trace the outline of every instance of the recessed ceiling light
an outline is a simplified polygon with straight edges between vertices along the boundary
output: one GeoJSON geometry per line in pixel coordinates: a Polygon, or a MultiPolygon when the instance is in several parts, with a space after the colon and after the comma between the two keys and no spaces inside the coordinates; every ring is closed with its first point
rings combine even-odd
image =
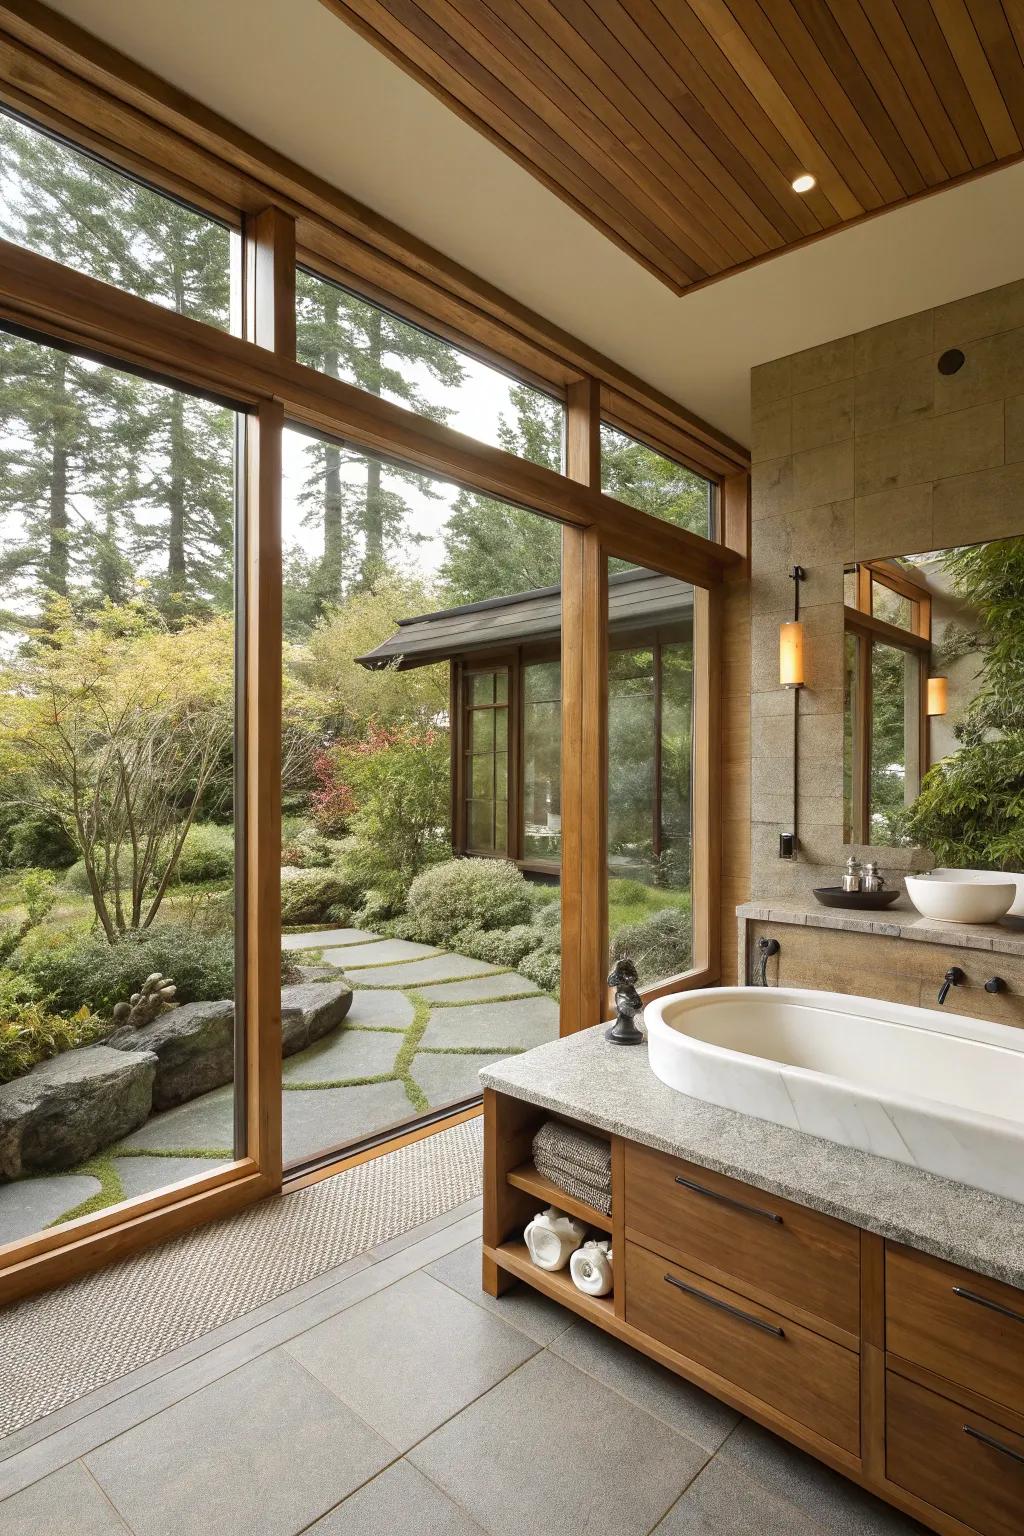
{"type": "Polygon", "coordinates": [[[802,173],[793,180],[792,185],[794,191],[802,194],[811,191],[816,185],[816,178],[812,175],[808,173],[802,173]]]}

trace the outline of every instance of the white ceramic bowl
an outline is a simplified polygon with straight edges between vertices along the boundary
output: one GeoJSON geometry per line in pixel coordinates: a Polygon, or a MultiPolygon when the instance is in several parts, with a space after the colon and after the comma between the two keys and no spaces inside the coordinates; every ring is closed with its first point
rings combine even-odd
{"type": "Polygon", "coordinates": [[[1007,913],[1018,895],[1016,883],[1003,880],[995,873],[987,880],[976,874],[970,879],[955,878],[951,872],[940,875],[907,876],[905,881],[908,895],[913,904],[922,915],[938,921],[965,924],[995,923],[1007,913]]]}
{"type": "Polygon", "coordinates": [[[936,868],[930,872],[933,877],[951,880],[972,881],[1001,884],[1005,882],[1013,882],[1016,887],[1016,896],[1007,916],[1024,919],[1024,874],[1009,872],[998,872],[969,869],[945,868],[936,868]]]}

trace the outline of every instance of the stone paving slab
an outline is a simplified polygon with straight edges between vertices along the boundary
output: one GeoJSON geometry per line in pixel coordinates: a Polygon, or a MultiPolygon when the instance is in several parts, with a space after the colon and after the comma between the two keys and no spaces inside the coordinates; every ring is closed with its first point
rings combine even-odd
{"type": "Polygon", "coordinates": [[[353,986],[364,984],[398,987],[417,986],[421,983],[438,982],[479,974],[484,975],[497,973],[500,968],[468,957],[452,954],[438,954],[431,958],[397,965],[360,968],[351,978],[353,986]]]}
{"type": "Polygon", "coordinates": [[[314,949],[329,945],[346,945],[374,941],[379,937],[371,931],[354,928],[332,928],[334,929],[287,933],[282,936],[282,948],[288,950],[314,949]]]}
{"type": "Polygon", "coordinates": [[[83,1201],[99,1193],[101,1187],[98,1180],[90,1176],[63,1174],[34,1178],[27,1178],[0,1185],[0,1245],[38,1232],[83,1201]]]}
{"type": "Polygon", "coordinates": [[[125,1197],[130,1198],[169,1186],[181,1180],[213,1171],[222,1165],[219,1160],[169,1157],[120,1157],[115,1160],[115,1166],[125,1192],[125,1197]]]}
{"type": "Polygon", "coordinates": [[[124,1140],[123,1145],[134,1149],[179,1150],[229,1148],[233,1145],[234,1127],[234,1086],[229,1084],[210,1093],[153,1117],[124,1140]]]}
{"type": "Polygon", "coordinates": [[[380,1031],[356,1030],[343,1027],[332,1035],[288,1059],[283,1065],[283,1080],[287,1083],[313,1082],[382,1075],[393,1071],[395,1058],[402,1045],[404,1036],[380,1031]]]}
{"type": "Polygon", "coordinates": [[[399,991],[360,991],[357,986],[346,1022],[348,1026],[358,1026],[366,1028],[406,1029],[413,1022],[414,1010],[412,1002],[399,991]]]}
{"type": "Polygon", "coordinates": [[[522,993],[534,993],[540,990],[536,983],[517,973],[508,973],[424,986],[420,989],[425,1000],[437,1002],[481,1002],[522,993]]]}
{"type": "Polygon", "coordinates": [[[558,1004],[544,995],[516,1001],[490,1004],[483,1003],[456,1008],[437,1008],[432,1013],[421,1043],[424,1048],[445,1049],[470,1047],[483,1052],[499,1052],[506,1047],[529,1048],[557,1038],[559,1026],[558,1004]]]}
{"type": "Polygon", "coordinates": [[[287,1092],[283,1094],[283,1134],[285,1163],[289,1163],[308,1158],[359,1136],[366,1135],[410,1118],[415,1112],[402,1084],[394,1081],[346,1088],[287,1092]]]}
{"type": "Polygon", "coordinates": [[[411,1074],[414,1080],[424,1092],[432,1109],[454,1102],[481,1094],[482,1090],[478,1075],[480,1067],[497,1058],[486,1053],[477,1054],[434,1054],[419,1052],[414,1058],[411,1074]]]}
{"type": "Polygon", "coordinates": [[[409,961],[439,954],[435,946],[401,939],[379,938],[364,944],[354,944],[335,949],[324,949],[323,958],[345,970],[368,965],[386,965],[394,962],[409,961]]]}

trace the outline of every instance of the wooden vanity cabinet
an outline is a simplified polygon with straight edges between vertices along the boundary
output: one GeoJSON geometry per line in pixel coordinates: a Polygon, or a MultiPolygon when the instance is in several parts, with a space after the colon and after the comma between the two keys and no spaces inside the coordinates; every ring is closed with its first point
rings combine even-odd
{"type": "Polygon", "coordinates": [[[799,1446],[943,1536],[1021,1536],[1024,1531],[1024,1292],[925,1255],[720,1174],[622,1138],[612,1137],[612,1209],[610,1217],[562,1197],[531,1163],[531,1137],[551,1112],[488,1089],[485,1096],[484,1289],[494,1296],[522,1280],[799,1446]],[[574,1287],[567,1271],[545,1272],[531,1265],[522,1230],[540,1206],[557,1202],[613,1241],[615,1288],[611,1297],[589,1298],[574,1287]]]}

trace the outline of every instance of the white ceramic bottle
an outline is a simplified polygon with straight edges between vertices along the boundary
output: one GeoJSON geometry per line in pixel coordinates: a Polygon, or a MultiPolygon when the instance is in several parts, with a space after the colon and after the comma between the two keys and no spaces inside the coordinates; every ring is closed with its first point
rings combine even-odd
{"type": "Polygon", "coordinates": [[[572,1254],[570,1262],[570,1273],[574,1284],[581,1292],[593,1296],[605,1296],[613,1289],[613,1255],[610,1240],[589,1240],[572,1254]]]}
{"type": "Polygon", "coordinates": [[[580,1245],[585,1235],[585,1226],[554,1207],[549,1207],[534,1217],[525,1229],[524,1239],[532,1261],[539,1268],[552,1271],[564,1268],[569,1261],[571,1255],[580,1245]]]}

